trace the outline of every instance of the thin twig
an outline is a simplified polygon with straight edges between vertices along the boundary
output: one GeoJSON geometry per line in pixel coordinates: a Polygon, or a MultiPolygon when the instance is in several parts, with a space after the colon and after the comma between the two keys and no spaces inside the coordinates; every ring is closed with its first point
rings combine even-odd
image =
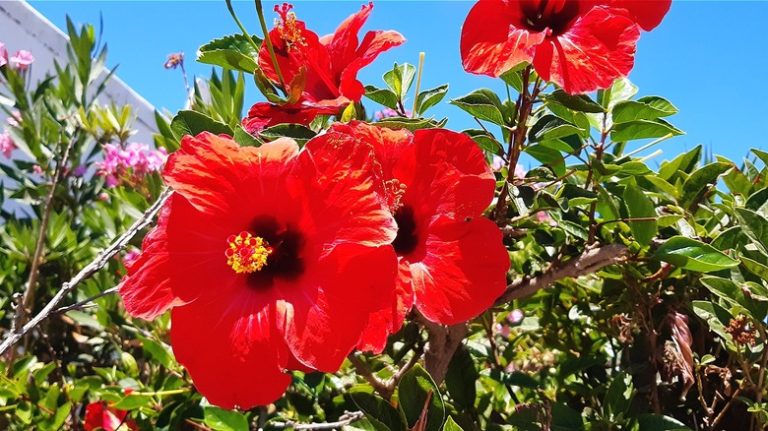
{"type": "Polygon", "coordinates": [[[82,308],[86,305],[88,305],[97,299],[109,295],[118,291],[118,286],[115,286],[99,293],[93,296],[83,300],[71,305],[61,307],[54,310],[52,314],[61,314],[66,313],[70,311],[82,308]]]}
{"type": "Polygon", "coordinates": [[[267,27],[265,18],[264,17],[262,1],[260,0],[255,0],[255,5],[264,37],[264,42],[267,48],[282,90],[287,94],[289,90],[286,88],[286,84],[279,65],[274,49],[269,31],[267,27]]]}
{"type": "Polygon", "coordinates": [[[496,306],[518,299],[529,296],[541,289],[546,288],[558,281],[567,278],[574,278],[596,272],[606,266],[622,261],[626,256],[628,250],[625,246],[618,244],[612,244],[589,250],[577,258],[566,262],[563,266],[555,268],[536,277],[526,278],[508,285],[506,291],[496,302],[496,306]]]}
{"type": "Polygon", "coordinates": [[[381,380],[375,375],[368,365],[364,362],[354,353],[352,353],[347,357],[354,367],[358,375],[365,379],[374,389],[380,395],[388,400],[391,396],[389,389],[386,383],[381,380]]]}
{"type": "Polygon", "coordinates": [[[710,427],[712,430],[716,430],[719,424],[725,416],[725,415],[737,399],[741,392],[743,388],[739,386],[732,396],[726,404],[715,418],[710,427]]]}
{"type": "Polygon", "coordinates": [[[0,355],[4,354],[28,332],[34,328],[51,315],[66,296],[79,284],[90,277],[107,264],[110,259],[115,255],[140,231],[151,224],[155,216],[160,210],[172,193],[171,189],[166,188],[160,195],[157,201],[126,231],[118,237],[93,260],[69,281],[65,282],[49,302],[27,323],[21,328],[13,328],[8,334],[0,346],[0,355]]]}
{"type": "Polygon", "coordinates": [[[291,421],[283,422],[274,422],[268,424],[272,428],[277,428],[281,429],[288,428],[295,430],[328,430],[339,429],[363,418],[365,413],[358,411],[354,412],[347,412],[341,416],[338,421],[334,422],[318,423],[300,423],[291,421]]]}

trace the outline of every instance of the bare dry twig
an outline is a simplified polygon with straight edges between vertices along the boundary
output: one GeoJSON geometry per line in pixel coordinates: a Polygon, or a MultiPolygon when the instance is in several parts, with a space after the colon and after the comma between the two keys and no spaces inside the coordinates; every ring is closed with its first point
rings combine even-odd
{"type": "Polygon", "coordinates": [[[335,422],[317,423],[299,423],[291,421],[282,423],[280,422],[275,422],[268,424],[273,428],[289,428],[295,430],[328,430],[339,429],[344,426],[348,425],[363,418],[365,414],[357,410],[356,412],[347,412],[339,418],[339,420],[335,422]]]}
{"type": "Polygon", "coordinates": [[[87,265],[69,281],[63,284],[51,300],[31,319],[22,328],[12,328],[0,346],[0,355],[4,354],[28,332],[34,328],[56,311],[58,306],[66,296],[79,284],[91,276],[106,265],[108,261],[122,249],[136,234],[149,225],[172,193],[171,189],[164,189],[157,201],[127,230],[113,241],[108,247],[101,251],[95,259],[87,265]]]}

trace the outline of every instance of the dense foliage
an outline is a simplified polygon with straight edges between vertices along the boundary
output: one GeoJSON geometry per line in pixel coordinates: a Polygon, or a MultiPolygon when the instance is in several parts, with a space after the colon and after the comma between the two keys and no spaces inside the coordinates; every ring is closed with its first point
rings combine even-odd
{"type": "MultiPolygon", "coordinates": [[[[306,68],[281,45],[296,28],[309,33],[285,5],[279,11],[282,21],[270,34],[274,47],[244,31],[202,45],[197,60],[215,66],[210,79],[196,81],[186,109],[169,118],[158,112],[154,148],[134,142],[131,107],[104,105],[99,97],[112,73],[105,68],[106,52],[90,25],[77,30],[70,22],[68,55],[42,83],[29,82],[30,53],[8,57],[0,45],[0,105],[10,117],[0,140],[3,191],[0,232],[0,318],[5,351],[0,367],[0,429],[194,429],[227,430],[268,429],[419,430],[761,430],[768,425],[765,366],[768,360],[768,153],[755,149],[739,164],[707,153],[700,146],[657,163],[662,143],[683,133],[669,121],[678,109],[664,97],[644,95],[627,78],[615,76],[590,95],[555,76],[530,57],[511,68],[497,64],[482,73],[499,71],[507,91],[478,90],[450,101],[477,120],[478,129],[465,130],[450,143],[470,138],[483,153],[495,179],[495,193],[483,220],[499,231],[510,260],[505,290],[493,305],[466,323],[449,322],[422,297],[393,330],[380,354],[352,351],[336,373],[314,372],[305,362],[292,367],[287,392],[272,404],[243,410],[212,405],[174,355],[170,311],[149,320],[129,316],[130,300],[114,294],[128,270],[142,259],[139,251],[161,202],[168,197],[163,179],[178,192],[178,174],[163,166],[168,153],[179,164],[190,150],[178,148],[202,132],[227,135],[253,155],[289,138],[317,153],[339,133],[365,142],[361,130],[425,139],[447,123],[428,114],[448,93],[448,84],[425,90],[419,88],[423,65],[397,64],[379,82],[359,87],[354,73],[374,58],[358,46],[348,58],[355,71],[338,65],[306,68]],[[246,81],[252,77],[267,100],[244,113],[246,81]],[[338,78],[328,88],[312,84],[321,73],[338,78]],[[537,162],[527,173],[517,163],[523,154],[537,162]]],[[[200,338],[193,340],[202,357],[215,356],[225,339],[212,339],[201,320],[200,338]]],[[[380,40],[376,53],[404,42],[396,32],[374,32],[360,44],[380,40]]],[[[635,39],[654,26],[619,15],[623,34],[635,39]]],[[[326,46],[302,32],[322,57],[326,46]]],[[[183,67],[183,56],[168,59],[167,68],[183,67]]],[[[413,166],[421,172],[429,169],[426,162],[413,166]]],[[[213,375],[229,375],[212,365],[213,375]]]]}

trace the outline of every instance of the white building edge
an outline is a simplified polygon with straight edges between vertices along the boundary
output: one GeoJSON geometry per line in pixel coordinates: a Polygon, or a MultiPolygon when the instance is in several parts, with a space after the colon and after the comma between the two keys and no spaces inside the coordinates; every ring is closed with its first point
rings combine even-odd
{"type": "MultiPolygon", "coordinates": [[[[32,67],[32,83],[42,79],[54,69],[54,59],[58,59],[59,63],[63,63],[67,57],[66,50],[68,36],[24,0],[1,0],[0,5],[0,42],[4,42],[10,54],[20,49],[25,49],[33,53],[35,61],[32,67]]],[[[152,136],[156,129],[154,117],[154,107],[147,101],[116,76],[112,76],[101,97],[103,103],[114,103],[118,105],[131,105],[137,118],[135,124],[138,134],[132,138],[136,141],[151,144],[153,140],[152,136]]]]}

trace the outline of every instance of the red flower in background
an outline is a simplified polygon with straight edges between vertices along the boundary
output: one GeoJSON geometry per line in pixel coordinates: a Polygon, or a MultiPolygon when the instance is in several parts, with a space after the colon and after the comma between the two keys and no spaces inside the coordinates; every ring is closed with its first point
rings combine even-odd
{"type": "Polygon", "coordinates": [[[119,289],[129,313],[147,320],[172,307],[171,339],[176,359],[188,369],[198,390],[217,406],[247,408],[279,399],[292,378],[284,371],[306,367],[334,373],[358,341],[369,314],[391,306],[397,258],[389,245],[396,235],[394,219],[380,201],[372,172],[372,148],[352,140],[334,140],[322,136],[310,141],[300,153],[296,142],[284,138],[258,147],[240,147],[230,139],[205,133],[182,139],[181,149],[170,157],[162,177],[175,191],[153,232],[144,240],[143,251],[119,289]]]}
{"type": "Polygon", "coordinates": [[[133,420],[127,419],[128,412],[110,407],[103,401],[90,403],[86,406],[83,427],[85,431],[89,431],[102,430],[106,431],[129,430],[138,430],[139,428],[133,420]]]}
{"type": "Polygon", "coordinates": [[[387,335],[399,329],[407,312],[414,306],[430,321],[447,325],[459,323],[475,317],[492,305],[505,289],[509,260],[499,228],[482,214],[494,197],[495,180],[480,149],[469,137],[452,131],[437,129],[419,130],[413,133],[403,130],[395,131],[359,123],[348,125],[337,124],[325,135],[330,142],[344,136],[351,136],[374,145],[376,157],[382,168],[382,195],[397,221],[398,233],[392,245],[398,256],[399,266],[395,300],[390,308],[373,314],[366,330],[361,338],[360,348],[379,352],[385,347],[387,335]]]}
{"type": "MultiPolygon", "coordinates": [[[[286,3],[275,8],[280,17],[280,22],[269,34],[289,99],[284,105],[266,102],[255,104],[242,124],[251,132],[258,131],[257,126],[264,127],[287,122],[291,123],[308,124],[319,114],[336,114],[352,101],[359,102],[365,92],[363,84],[356,79],[358,71],[372,62],[383,52],[404,42],[403,36],[394,31],[368,31],[360,42],[357,35],[371,13],[373,4],[364,5],[358,13],[352,15],[342,22],[333,34],[321,37],[307,28],[304,22],[296,18],[291,5],[286,3]]],[[[259,64],[268,79],[278,85],[280,81],[267,48],[263,43],[259,56],[259,64]]]]}
{"type": "Polygon", "coordinates": [[[497,77],[521,63],[529,62],[543,79],[557,84],[570,94],[585,93],[610,86],[615,79],[627,75],[633,67],[635,51],[641,28],[650,30],[660,23],[670,6],[671,0],[624,1],[615,0],[480,0],[471,10],[464,24],[461,39],[461,51],[464,68],[469,72],[497,77]]]}

